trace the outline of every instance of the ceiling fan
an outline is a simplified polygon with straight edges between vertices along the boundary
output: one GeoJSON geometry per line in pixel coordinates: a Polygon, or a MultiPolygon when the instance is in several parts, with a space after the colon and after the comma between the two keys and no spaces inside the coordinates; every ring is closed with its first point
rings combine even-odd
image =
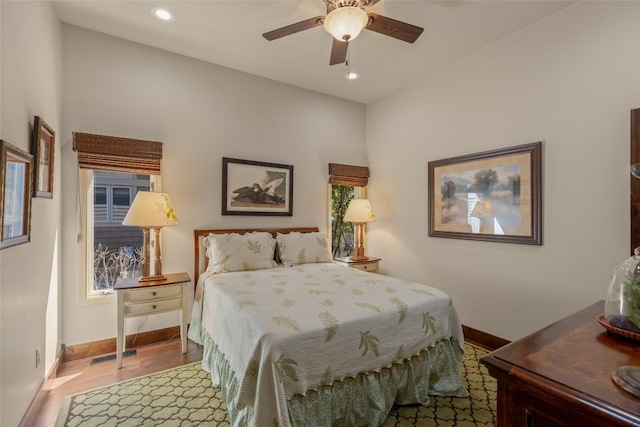
{"type": "Polygon", "coordinates": [[[368,13],[363,10],[377,4],[381,0],[322,0],[326,3],[327,11],[327,16],[319,16],[286,26],[263,34],[266,39],[270,41],[322,25],[334,37],[330,59],[330,65],[344,63],[347,57],[348,43],[356,37],[364,28],[373,31],[410,43],[414,43],[423,31],[423,28],[373,13],[368,13]]]}

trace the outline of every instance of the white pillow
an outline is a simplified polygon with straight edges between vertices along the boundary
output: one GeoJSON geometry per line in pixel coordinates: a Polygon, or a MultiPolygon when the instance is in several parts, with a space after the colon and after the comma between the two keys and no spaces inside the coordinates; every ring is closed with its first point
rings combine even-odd
{"type": "Polygon", "coordinates": [[[216,273],[273,268],[277,265],[273,259],[275,246],[276,241],[270,233],[266,232],[253,232],[244,234],[233,233],[225,234],[211,234],[203,239],[203,243],[206,248],[206,255],[209,260],[207,271],[212,273],[216,273]]]}
{"type": "Polygon", "coordinates": [[[285,266],[290,266],[308,263],[332,262],[330,243],[326,234],[318,232],[306,233],[292,232],[287,234],[277,233],[276,239],[278,244],[278,249],[280,260],[285,266]]]}

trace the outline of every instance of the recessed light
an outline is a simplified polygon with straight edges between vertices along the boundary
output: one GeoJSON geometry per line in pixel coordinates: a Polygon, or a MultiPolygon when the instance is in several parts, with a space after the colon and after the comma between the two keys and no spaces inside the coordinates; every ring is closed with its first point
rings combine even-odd
{"type": "Polygon", "coordinates": [[[346,79],[350,80],[354,80],[358,78],[359,76],[356,72],[350,71],[345,75],[346,79]]]}
{"type": "Polygon", "coordinates": [[[165,8],[160,7],[156,7],[151,9],[151,14],[156,18],[164,22],[173,22],[175,21],[175,17],[172,12],[165,8]]]}

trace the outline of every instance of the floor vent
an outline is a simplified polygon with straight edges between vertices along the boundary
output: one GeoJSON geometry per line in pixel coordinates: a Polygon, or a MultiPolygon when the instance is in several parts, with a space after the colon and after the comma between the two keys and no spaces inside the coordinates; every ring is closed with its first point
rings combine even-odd
{"type": "MultiPolygon", "coordinates": [[[[94,358],[91,360],[90,365],[92,365],[103,362],[114,360],[116,359],[116,353],[100,357],[94,358]]],[[[137,355],[137,350],[133,349],[134,350],[128,350],[124,352],[123,353],[123,358],[124,358],[137,355]]]]}

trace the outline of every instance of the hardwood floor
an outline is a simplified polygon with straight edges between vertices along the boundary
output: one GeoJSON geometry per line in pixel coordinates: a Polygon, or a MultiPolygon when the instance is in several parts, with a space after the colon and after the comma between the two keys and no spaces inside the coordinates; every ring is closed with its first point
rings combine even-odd
{"type": "Polygon", "coordinates": [[[92,358],[81,359],[63,363],[58,370],[57,377],[47,382],[43,387],[46,394],[41,407],[32,418],[25,420],[24,426],[50,427],[54,426],[63,398],[67,395],[89,390],[111,384],[198,361],[202,359],[202,347],[188,340],[187,353],[181,354],[181,342],[179,337],[170,341],[135,347],[137,355],[124,358],[122,369],[116,369],[116,359],[90,365],[92,358]]]}

